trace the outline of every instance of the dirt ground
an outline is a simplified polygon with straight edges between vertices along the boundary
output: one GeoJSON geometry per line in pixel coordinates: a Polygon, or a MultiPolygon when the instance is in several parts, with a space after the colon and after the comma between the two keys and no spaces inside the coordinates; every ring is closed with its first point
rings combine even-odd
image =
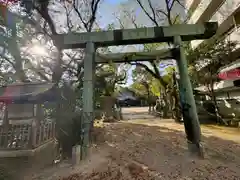
{"type": "Polygon", "coordinates": [[[131,120],[118,123],[108,124],[104,124],[103,127],[105,133],[104,138],[104,142],[101,142],[90,149],[90,154],[88,159],[79,165],[73,167],[65,161],[55,166],[30,179],[37,180],[127,180],[171,180],[175,179],[180,180],[203,180],[207,179],[212,180],[240,180],[240,130],[213,126],[202,126],[203,139],[203,143],[205,150],[205,159],[201,160],[189,156],[187,152],[187,146],[185,136],[183,129],[183,125],[177,124],[170,120],[153,119],[149,120],[131,120]]]}

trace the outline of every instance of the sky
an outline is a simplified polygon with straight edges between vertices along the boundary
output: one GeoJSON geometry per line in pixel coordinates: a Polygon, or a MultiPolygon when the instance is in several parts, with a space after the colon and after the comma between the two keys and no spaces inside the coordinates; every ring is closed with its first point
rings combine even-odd
{"type": "MultiPolygon", "coordinates": [[[[136,6],[136,4],[132,1],[134,0],[104,0],[102,4],[100,5],[99,12],[98,12],[101,17],[100,20],[99,25],[103,28],[107,26],[108,24],[113,23],[117,23],[117,21],[114,15],[115,12],[116,14],[122,16],[118,13],[122,11],[121,10],[122,4],[127,4],[127,8],[138,8],[138,4],[137,7],[136,6]]],[[[137,19],[139,24],[143,23],[146,24],[146,22],[152,22],[145,18],[147,18],[143,12],[143,14],[139,14],[142,12],[136,11],[138,12],[137,17],[138,15],[137,19]]],[[[122,52],[131,52],[142,49],[141,48],[141,46],[128,46],[123,49],[121,48],[122,52]]],[[[132,76],[132,70],[136,67],[132,66],[128,71],[128,77],[127,82],[124,86],[128,86],[132,84],[133,83],[132,76]]],[[[118,53],[120,49],[120,48],[111,48],[112,52],[114,53],[118,53]]],[[[160,70],[164,71],[163,67],[162,69],[161,67],[160,70]]],[[[128,22],[127,25],[128,27],[128,22]]]]}
{"type": "Polygon", "coordinates": [[[98,15],[101,16],[100,21],[100,26],[104,27],[111,23],[116,22],[116,18],[114,17],[114,13],[120,14],[119,13],[119,9],[122,3],[125,3],[129,1],[130,0],[102,0],[100,6],[98,10],[98,15]]]}
{"type": "Polygon", "coordinates": [[[117,3],[117,5],[123,2],[127,2],[129,0],[106,0],[104,1],[108,4],[111,4],[116,5],[117,3]]]}

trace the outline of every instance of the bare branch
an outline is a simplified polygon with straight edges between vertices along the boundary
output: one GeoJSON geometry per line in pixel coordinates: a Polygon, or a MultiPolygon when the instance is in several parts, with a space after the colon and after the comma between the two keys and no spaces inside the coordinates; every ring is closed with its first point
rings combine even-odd
{"type": "Polygon", "coordinates": [[[36,10],[48,24],[51,31],[52,35],[56,35],[57,34],[55,26],[53,21],[49,14],[48,9],[48,5],[44,5],[44,2],[43,5],[39,6],[40,7],[36,6],[34,7],[36,10]]]}
{"type": "Polygon", "coordinates": [[[79,10],[78,9],[78,2],[77,4],[78,0],[74,0],[73,3],[73,7],[78,16],[80,20],[83,24],[83,25],[87,31],[88,28],[88,25],[87,24],[84,20],[79,10]]]}
{"type": "Polygon", "coordinates": [[[155,11],[151,2],[151,0],[148,0],[148,3],[150,8],[152,12],[154,21],[156,21],[156,15],[155,11]]]}
{"type": "Polygon", "coordinates": [[[131,15],[129,11],[124,11],[125,15],[127,15],[131,21],[135,28],[138,28],[138,26],[136,22],[136,17],[137,16],[131,15]]]}
{"type": "Polygon", "coordinates": [[[155,73],[145,64],[144,64],[137,62],[132,62],[129,64],[133,65],[138,66],[143,68],[150,74],[155,78],[157,79],[160,77],[155,73]]]}
{"type": "Polygon", "coordinates": [[[188,9],[178,0],[174,0],[174,2],[177,2],[180,6],[186,10],[188,9]]]}
{"type": "Polygon", "coordinates": [[[173,0],[172,5],[170,8],[169,5],[169,0],[165,0],[165,4],[167,12],[166,15],[167,13],[167,18],[169,25],[172,25],[171,16],[171,11],[174,3],[174,0],[173,0]]]}
{"type": "Polygon", "coordinates": [[[165,0],[167,1],[167,5],[168,5],[170,11],[171,11],[176,1],[177,0],[172,0],[172,3],[171,0],[165,0]],[[171,3],[171,4],[170,5],[170,3],[171,3]]]}
{"type": "Polygon", "coordinates": [[[122,29],[126,29],[125,28],[120,18],[116,16],[115,16],[118,21],[120,25],[121,30],[122,29]]]}
{"type": "Polygon", "coordinates": [[[66,4],[65,3],[65,2],[62,4],[65,10],[66,14],[67,23],[68,31],[71,31],[74,26],[73,25],[73,24],[71,23],[70,16],[71,11],[72,13],[73,7],[69,10],[66,4]]]}
{"type": "MultiPolygon", "coordinates": [[[[148,13],[141,2],[141,0],[136,0],[139,5],[144,12],[155,25],[156,26],[158,27],[159,25],[156,20],[154,15],[154,17],[153,17],[148,13]]],[[[148,0],[149,6],[151,4],[150,0],[148,0]]]]}
{"type": "Polygon", "coordinates": [[[100,0],[92,0],[91,6],[92,14],[92,15],[88,22],[89,27],[87,28],[89,28],[88,31],[89,33],[91,31],[94,23],[96,19],[96,14],[98,7],[98,6],[100,2],[100,0]]]}
{"type": "Polygon", "coordinates": [[[15,67],[15,64],[7,57],[0,54],[0,57],[5,60],[9,63],[14,67],[15,67]]]}
{"type": "Polygon", "coordinates": [[[35,68],[33,64],[32,64],[30,60],[28,60],[28,65],[31,67],[29,69],[33,70],[40,78],[48,82],[52,81],[45,75],[46,73],[45,71],[43,74],[39,68],[35,68]]]}
{"type": "Polygon", "coordinates": [[[85,22],[81,13],[79,9],[78,8],[78,0],[74,0],[73,5],[73,7],[79,18],[83,24],[85,29],[87,32],[91,32],[93,25],[96,19],[96,15],[99,4],[101,0],[92,0],[91,3],[91,16],[87,22],[85,22]]]}
{"type": "Polygon", "coordinates": [[[166,16],[167,18],[168,16],[168,14],[162,10],[161,9],[157,9],[159,10],[156,10],[156,12],[160,13],[166,16]]]}

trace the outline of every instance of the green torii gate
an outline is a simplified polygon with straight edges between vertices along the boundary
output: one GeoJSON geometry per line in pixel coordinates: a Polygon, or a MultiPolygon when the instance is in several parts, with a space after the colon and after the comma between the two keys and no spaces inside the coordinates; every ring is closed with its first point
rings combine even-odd
{"type": "MultiPolygon", "coordinates": [[[[85,48],[84,69],[83,98],[83,119],[82,130],[81,159],[85,158],[87,155],[89,144],[89,132],[91,124],[94,119],[94,87],[95,63],[106,63],[109,61],[118,62],[142,60],[143,56],[137,56],[133,59],[122,59],[123,55],[109,55],[107,59],[107,55],[96,55],[96,48],[117,45],[141,44],[146,43],[169,42],[174,44],[174,48],[163,55],[165,53],[160,53],[152,54],[159,56],[163,59],[173,58],[176,59],[179,70],[180,78],[179,89],[180,87],[180,96],[182,100],[184,124],[188,142],[188,147],[190,151],[197,155],[202,155],[201,140],[201,132],[198,118],[197,111],[190,79],[188,75],[186,56],[185,56],[183,47],[181,45],[183,41],[189,41],[199,39],[207,39],[211,37],[216,33],[218,26],[216,22],[208,22],[201,24],[187,24],[168,26],[131,29],[116,30],[108,31],[84,33],[73,33],[57,35],[54,39],[59,39],[56,43],[64,49],[85,48]]],[[[153,58],[148,56],[146,60],[153,58]]]]}

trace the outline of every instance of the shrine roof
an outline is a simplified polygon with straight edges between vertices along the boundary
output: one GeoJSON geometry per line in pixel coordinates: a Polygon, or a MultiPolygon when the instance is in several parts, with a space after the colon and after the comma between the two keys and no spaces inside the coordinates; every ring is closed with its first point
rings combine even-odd
{"type": "Polygon", "coordinates": [[[48,101],[52,101],[56,96],[56,88],[54,88],[54,84],[52,83],[39,82],[37,83],[16,83],[5,86],[0,87],[0,101],[3,102],[23,103],[32,102],[37,102],[42,101],[40,102],[48,101]]]}

